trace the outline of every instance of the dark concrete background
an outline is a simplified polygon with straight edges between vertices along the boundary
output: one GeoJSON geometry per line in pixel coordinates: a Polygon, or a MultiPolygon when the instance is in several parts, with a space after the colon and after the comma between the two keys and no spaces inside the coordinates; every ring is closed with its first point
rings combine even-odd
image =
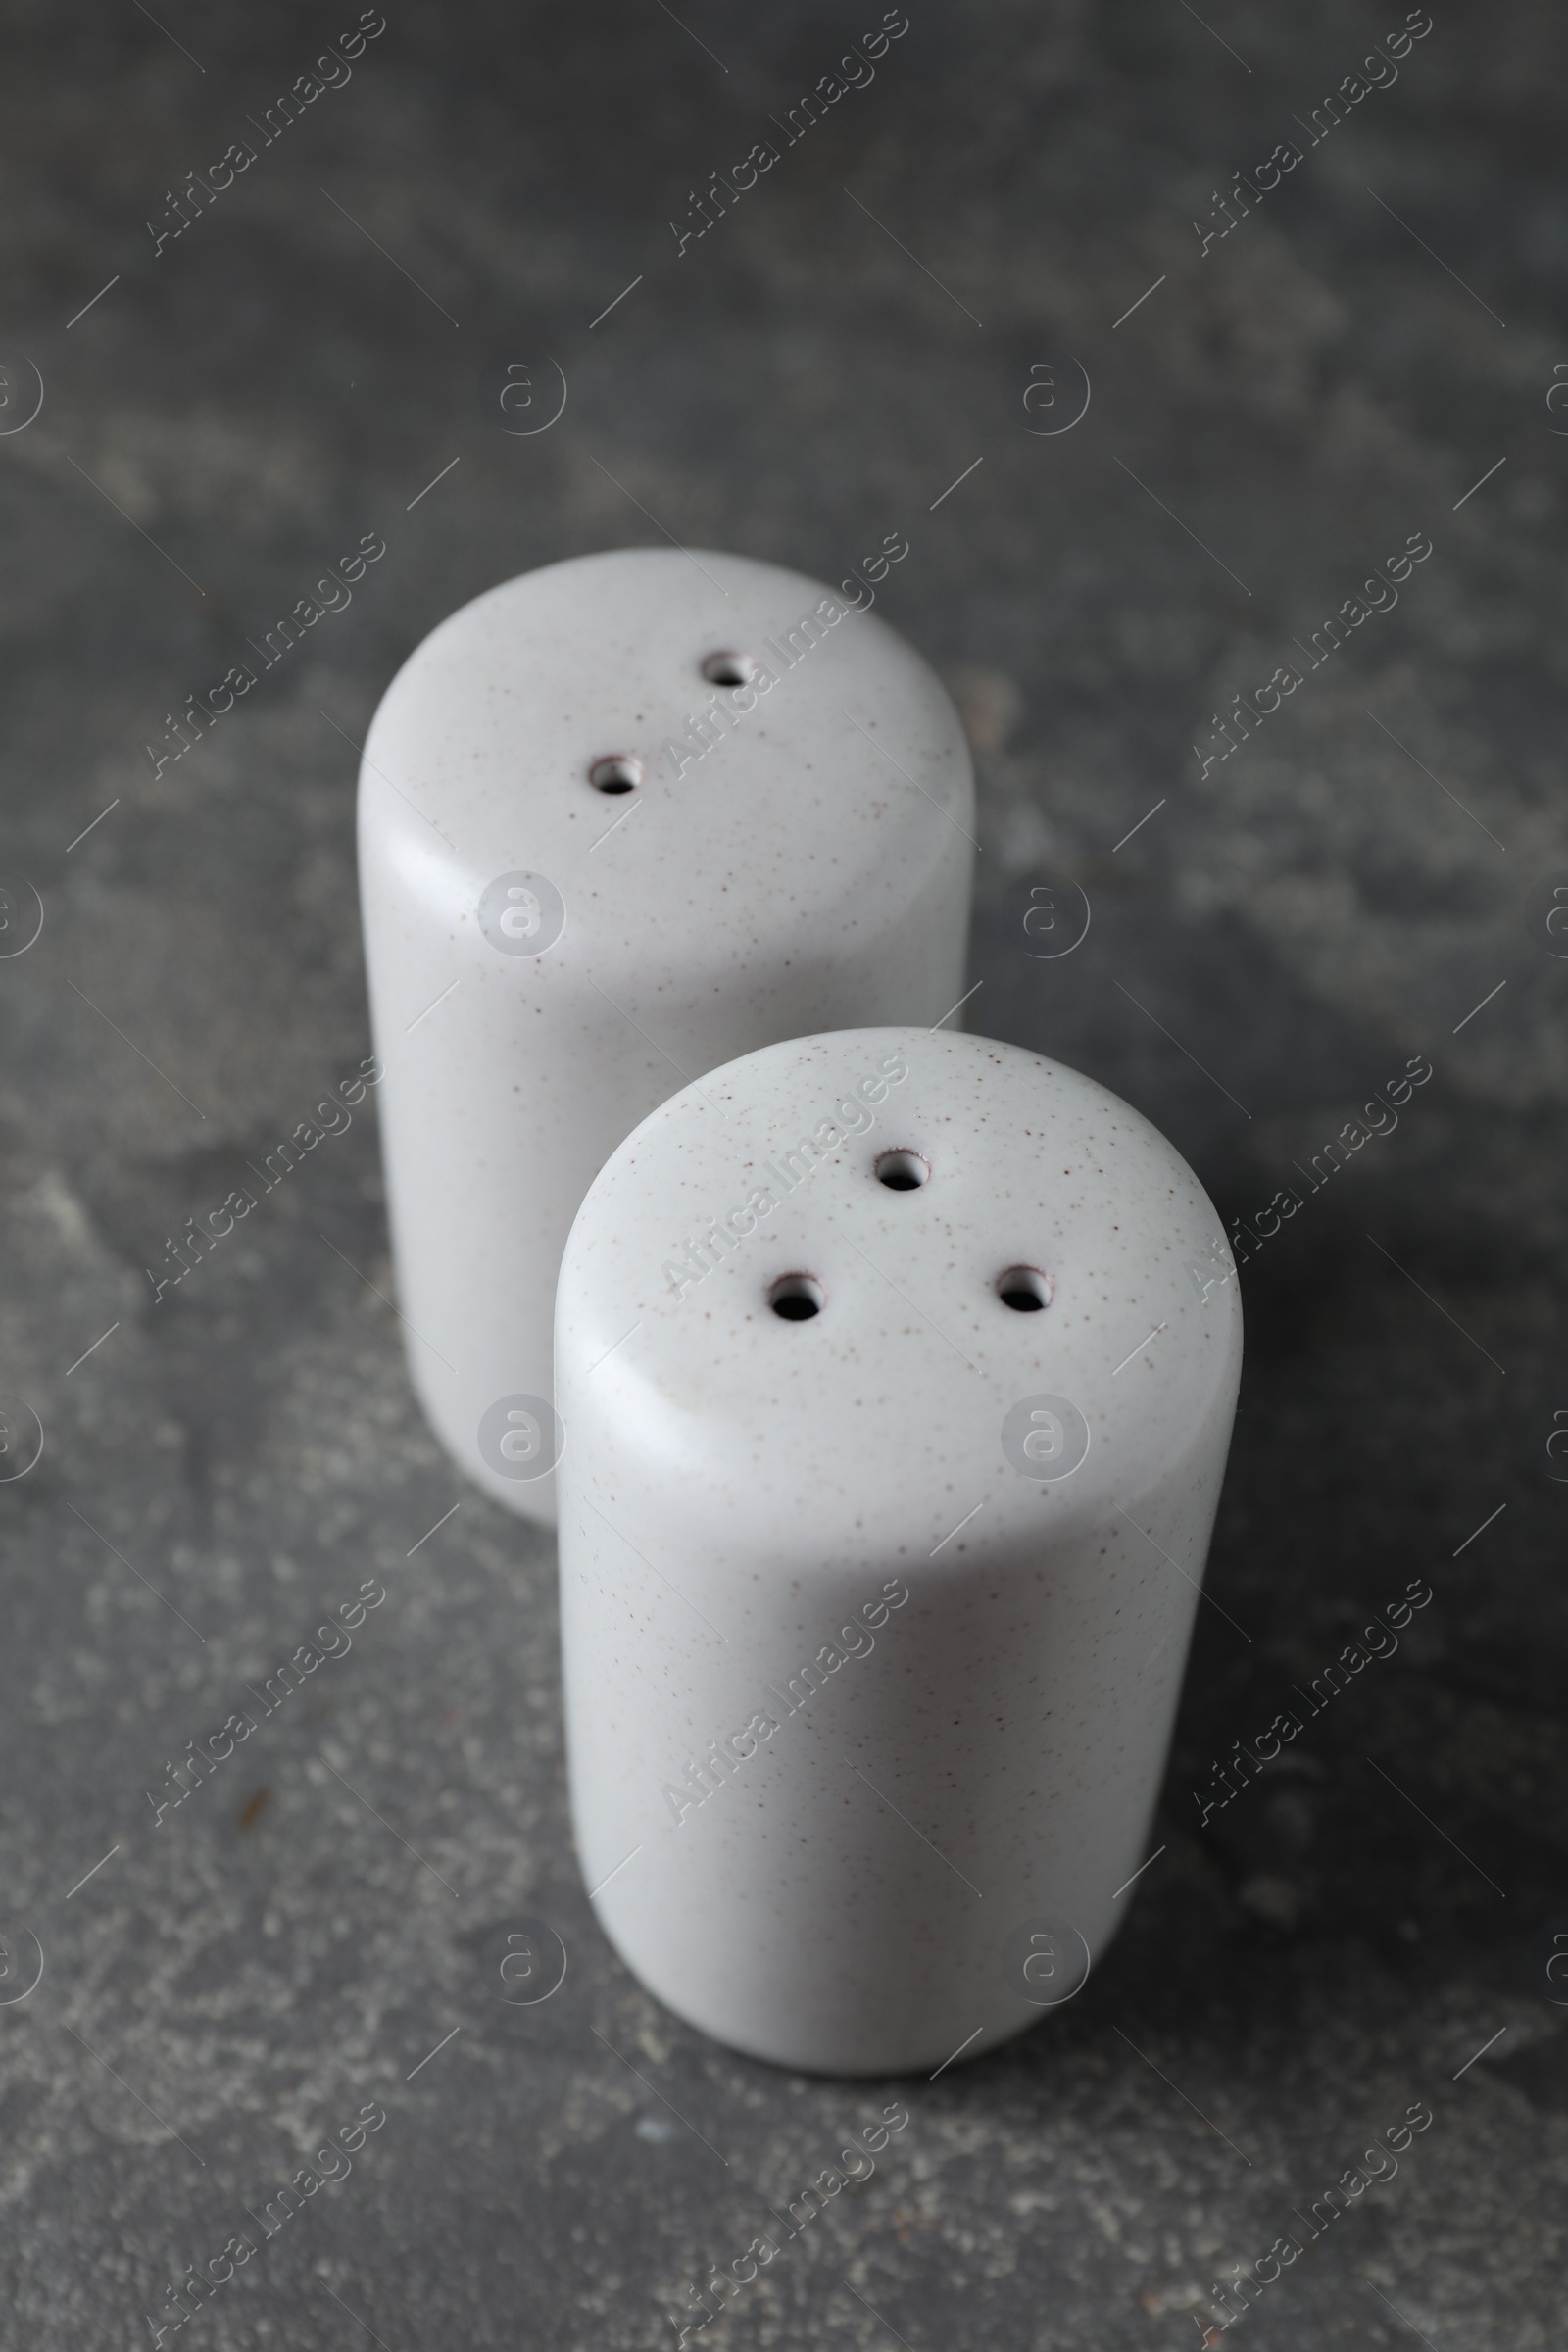
{"type": "Polygon", "coordinates": [[[0,2345],[118,2352],[362,2103],[382,2102],[386,2126],[176,2336],[213,2347],[659,2346],[711,2261],[729,2263],[895,2090],[796,2080],[733,2058],[660,2013],[603,1947],[578,1886],[564,1819],[551,1547],[460,1484],[412,1406],[392,1312],[374,1120],[362,1114],[156,1307],[145,1269],[368,1051],[353,859],[354,749],[396,663],[446,612],[508,574],[582,551],[673,536],[838,576],[889,529],[911,540],[882,607],[955,685],[984,779],[972,1025],[1081,1063],[1168,1130],[1229,1214],[1249,1220],[1411,1054],[1431,1056],[1432,1082],[1245,1267],[1249,1363],[1209,1584],[1151,1868],[1124,1936],[1072,2007],[989,2062],[904,2086],[910,2126],[700,2342],[1115,2352],[1190,2344],[1208,2282],[1253,2261],[1416,2100],[1435,2123],[1238,2325],[1258,2349],[1410,2344],[1507,2352],[1561,2342],[1568,2051],[1546,1963],[1567,1922],[1564,1511],[1546,1443],[1568,1396],[1558,1344],[1568,1049],[1541,885],[1568,857],[1562,802],[1563,531],[1568,201],[1560,172],[1568,24],[1544,0],[1456,9],[1206,258],[1194,225],[1403,19],[1400,8],[1132,0],[931,10],[734,211],[679,255],[671,229],[880,10],[388,5],[388,29],[185,233],[155,252],[148,228],[356,12],[18,5],[5,34],[7,424],[39,369],[43,411],[2,439],[5,792],[0,864],[41,894],[43,934],[0,970],[5,1174],[0,1382],[48,1431],[42,1461],[4,1489],[0,2345]],[[1193,1790],[1414,1577],[1435,1599],[1260,1783],[1200,1831],[1193,1790]],[[145,1791],[368,1577],[387,1592],[340,1657],[156,1830],[145,1791]],[[367,529],[388,549],[355,593],[181,760],[153,772],[168,713],[209,686],[367,529]],[[1235,757],[1200,772],[1214,710],[1258,685],[1414,531],[1434,555],[1235,757]],[[497,1931],[523,1913],[551,1922],[571,1956],[562,1991],[534,2009],[495,1997],[497,1931]],[[570,385],[564,416],[532,438],[502,430],[506,368],[549,353],[570,385]],[[1088,891],[1090,935],[1057,962],[1022,925],[1053,874],[1088,891]]]}

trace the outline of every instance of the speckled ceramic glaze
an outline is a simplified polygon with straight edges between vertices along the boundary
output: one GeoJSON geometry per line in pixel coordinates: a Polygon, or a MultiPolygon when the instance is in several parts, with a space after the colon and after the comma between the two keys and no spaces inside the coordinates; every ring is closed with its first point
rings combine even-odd
{"type": "Polygon", "coordinates": [[[729,555],[639,550],[581,558],[514,579],[463,608],[418,647],[387,691],[368,739],[360,787],[361,874],[374,1043],[387,1070],[379,1095],[398,1285],[414,1385],[453,1455],[500,1501],[542,1520],[553,1516],[552,1313],[561,1250],[584,1192],[616,1144],[671,1091],[760,1044],[850,1022],[939,1019],[961,994],[973,828],[970,763],[952,706],[934,673],[878,616],[800,575],[729,555]],[[727,653],[758,672],[737,688],[710,681],[703,665],[727,653]],[[618,795],[589,781],[597,762],[615,760],[610,781],[641,777],[618,795]]]}
{"type": "Polygon", "coordinates": [[[793,2067],[851,2075],[935,2068],[1015,2034],[1079,1987],[1134,1900],[1178,1693],[1230,1437],[1242,1348],[1239,1293],[1216,1211],[1182,1157],[1138,1112],[1084,1075],[1024,1051],[966,1036],[898,1027],[812,1037],[753,1053],[667,1101],[619,1147],[583,1202],[563,1260],[557,1330],[563,1620],[569,1758],[578,1855],[601,1921],[628,1965],[667,2006],[738,2049],[793,2067]],[[784,1320],[770,1305],[780,1288],[821,1302],[810,1320],[784,1320]]]}

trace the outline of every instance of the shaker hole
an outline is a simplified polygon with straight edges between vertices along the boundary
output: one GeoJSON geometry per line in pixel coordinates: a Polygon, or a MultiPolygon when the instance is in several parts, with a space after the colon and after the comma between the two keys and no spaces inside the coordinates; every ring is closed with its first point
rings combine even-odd
{"type": "Polygon", "coordinates": [[[820,1285],[809,1275],[794,1272],[774,1282],[769,1291],[769,1302],[773,1312],[784,1320],[803,1321],[815,1317],[825,1304],[825,1296],[820,1285]]]}
{"type": "Polygon", "coordinates": [[[875,1161],[875,1174],[882,1185],[896,1191],[910,1191],[924,1186],[930,1180],[930,1166],[922,1156],[910,1151],[901,1149],[884,1152],[875,1161]]]}
{"type": "Polygon", "coordinates": [[[590,767],[588,780],[595,789],[607,794],[619,795],[632,791],[643,781],[644,771],[641,760],[628,755],[613,755],[596,760],[590,767]]]}
{"type": "Polygon", "coordinates": [[[721,649],[710,654],[701,664],[702,675],[709,682],[719,686],[736,687],[750,683],[758,673],[758,664],[750,655],[721,649]]]}
{"type": "Polygon", "coordinates": [[[996,1288],[1003,1304],[1015,1311],[1026,1313],[1042,1310],[1052,1302],[1054,1287],[1049,1277],[1032,1267],[1015,1265],[999,1277],[996,1288]]]}

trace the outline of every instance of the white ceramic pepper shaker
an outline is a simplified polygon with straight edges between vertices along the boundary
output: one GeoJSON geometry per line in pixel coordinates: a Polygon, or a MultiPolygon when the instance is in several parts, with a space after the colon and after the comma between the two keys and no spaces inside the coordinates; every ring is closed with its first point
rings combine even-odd
{"type": "Polygon", "coordinates": [[[602,1924],[628,1965],[665,2005],[728,2044],[775,2063],[833,2074],[884,2074],[975,2057],[1079,1988],[1136,1895],[1124,1884],[1143,1866],[1229,1444],[1241,1360],[1241,1306],[1219,1217],[1192,1171],[1154,1127],[1104,1088],[1057,1062],[975,1037],[899,1027],[812,1037],[751,1054],[662,1104],[620,1147],[590,1190],[567,1244],[557,1305],[558,1400],[566,1427],[560,1536],[568,1756],[578,1855],[602,1924]]]}
{"type": "MultiPolygon", "coordinates": [[[[414,1385],[438,1435],[491,1495],[529,1517],[551,1519],[562,1424],[553,1406],[552,1323],[560,1252],[586,1189],[619,1140],[666,1096],[715,1065],[776,1039],[851,1021],[938,1021],[961,995],[972,853],[972,770],[954,709],[931,668],[867,607],[876,591],[854,576],[839,594],[789,570],[732,556],[639,549],[579,558],[512,580],[457,612],[416,650],[386,692],[367,741],[360,784],[360,857],[368,980],[398,1293],[414,1385]]],[[[698,1089],[694,1114],[722,1129],[726,1113],[698,1089]]]]}

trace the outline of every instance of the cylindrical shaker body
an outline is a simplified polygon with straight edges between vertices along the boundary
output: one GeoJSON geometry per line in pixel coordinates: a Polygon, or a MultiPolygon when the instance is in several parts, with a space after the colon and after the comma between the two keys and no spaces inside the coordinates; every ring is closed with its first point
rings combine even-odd
{"type": "MultiPolygon", "coordinates": [[[[586,1189],[614,1147],[660,1101],[715,1065],[780,1038],[853,1021],[938,1021],[961,995],[972,849],[972,775],[956,712],[931,668],[876,615],[798,574],[733,556],[640,549],[574,559],[512,580],[454,613],[416,650],[386,692],[368,736],[360,785],[360,851],[366,944],[398,1296],[414,1385],[438,1435],[491,1495],[530,1517],[553,1516],[552,1317],[561,1250],[586,1189]]],[[[699,1093],[696,1116],[719,1118],[699,1093]]]]}
{"type": "Polygon", "coordinates": [[[1012,1046],[904,1027],[808,1038],[751,1054],[666,1102],[622,1144],[588,1193],[566,1248],[558,1301],[558,1402],[565,1427],[560,1539],[568,1755],[578,1854],[602,1923],[627,1964],[669,2008],[740,2050],[810,2071],[875,2075],[977,2056],[1078,1987],[1136,1895],[1119,1891],[1144,1861],[1230,1438],[1242,1348],[1238,1288],[1218,1215],[1181,1156],[1138,1112],[1084,1075],[1012,1046]]]}

